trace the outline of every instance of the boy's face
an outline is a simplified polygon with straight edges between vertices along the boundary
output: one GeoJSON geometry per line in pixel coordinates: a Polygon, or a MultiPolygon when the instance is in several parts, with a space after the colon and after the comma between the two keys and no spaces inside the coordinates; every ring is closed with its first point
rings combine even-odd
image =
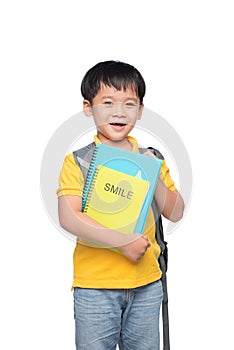
{"type": "Polygon", "coordinates": [[[92,106],[88,100],[84,100],[83,105],[86,116],[93,116],[97,129],[97,135],[102,143],[109,140],[118,141],[126,139],[128,135],[135,125],[137,120],[141,119],[143,109],[143,105],[140,105],[140,101],[134,90],[128,88],[126,91],[122,90],[118,91],[113,87],[102,85],[100,90],[94,98],[92,106]]]}

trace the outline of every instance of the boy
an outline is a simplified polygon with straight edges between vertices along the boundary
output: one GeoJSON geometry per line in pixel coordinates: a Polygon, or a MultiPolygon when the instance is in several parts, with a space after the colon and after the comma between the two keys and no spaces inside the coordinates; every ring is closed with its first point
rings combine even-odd
{"type": "MultiPolygon", "coordinates": [[[[113,250],[77,243],[74,253],[74,305],[76,332],[76,350],[115,350],[118,343],[120,350],[159,350],[159,315],[162,298],[161,272],[158,263],[160,249],[155,239],[155,228],[152,210],[150,210],[144,234],[125,235],[103,227],[94,220],[82,213],[82,193],[84,185],[84,179],[72,153],[65,158],[60,177],[60,186],[58,190],[59,212],[60,223],[62,227],[76,236],[85,240],[100,243],[106,246],[118,247],[122,254],[118,254],[113,250]]],[[[83,104],[83,109],[86,116],[93,116],[98,134],[94,138],[95,144],[102,143],[134,152],[138,152],[137,140],[129,135],[135,124],[142,116],[145,91],[145,82],[137,69],[126,63],[115,61],[107,61],[99,63],[90,69],[84,77],[81,86],[81,91],[84,99],[83,104]]],[[[164,160],[155,192],[155,196],[159,209],[163,216],[172,221],[180,220],[183,214],[184,206],[183,199],[175,187],[164,160]]],[[[153,156],[152,152],[147,152],[147,156],[153,156]]]]}

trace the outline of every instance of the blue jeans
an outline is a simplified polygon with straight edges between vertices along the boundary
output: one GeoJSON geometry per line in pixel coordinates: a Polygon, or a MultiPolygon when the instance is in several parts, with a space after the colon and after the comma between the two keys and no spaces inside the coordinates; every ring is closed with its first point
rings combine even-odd
{"type": "Polygon", "coordinates": [[[160,350],[159,339],[159,320],[160,310],[163,294],[161,280],[148,285],[132,289],[89,289],[76,287],[74,290],[74,308],[76,332],[76,350],[116,350],[117,343],[119,346],[120,350],[160,350]]]}

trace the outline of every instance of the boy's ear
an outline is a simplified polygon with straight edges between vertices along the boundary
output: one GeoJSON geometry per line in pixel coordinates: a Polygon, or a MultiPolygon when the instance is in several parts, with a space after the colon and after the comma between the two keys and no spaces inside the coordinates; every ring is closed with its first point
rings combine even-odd
{"type": "Polygon", "coordinates": [[[139,107],[137,120],[141,120],[144,107],[144,104],[141,104],[139,107]]]}
{"type": "Polygon", "coordinates": [[[91,103],[87,100],[83,100],[83,110],[84,114],[88,117],[92,116],[92,107],[91,103]]]}

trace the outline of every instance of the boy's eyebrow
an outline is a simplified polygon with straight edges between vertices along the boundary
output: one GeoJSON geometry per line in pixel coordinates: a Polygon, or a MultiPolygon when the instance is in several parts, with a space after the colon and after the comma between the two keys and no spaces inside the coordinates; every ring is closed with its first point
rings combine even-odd
{"type": "MultiPolygon", "coordinates": [[[[128,97],[124,100],[132,100],[136,102],[137,104],[138,100],[139,99],[132,97],[128,97]]],[[[114,95],[105,95],[101,97],[103,98],[101,99],[112,98],[114,97],[114,95]]]]}
{"type": "Polygon", "coordinates": [[[111,95],[105,95],[101,97],[103,98],[101,99],[109,98],[113,98],[113,96],[111,95]]]}

